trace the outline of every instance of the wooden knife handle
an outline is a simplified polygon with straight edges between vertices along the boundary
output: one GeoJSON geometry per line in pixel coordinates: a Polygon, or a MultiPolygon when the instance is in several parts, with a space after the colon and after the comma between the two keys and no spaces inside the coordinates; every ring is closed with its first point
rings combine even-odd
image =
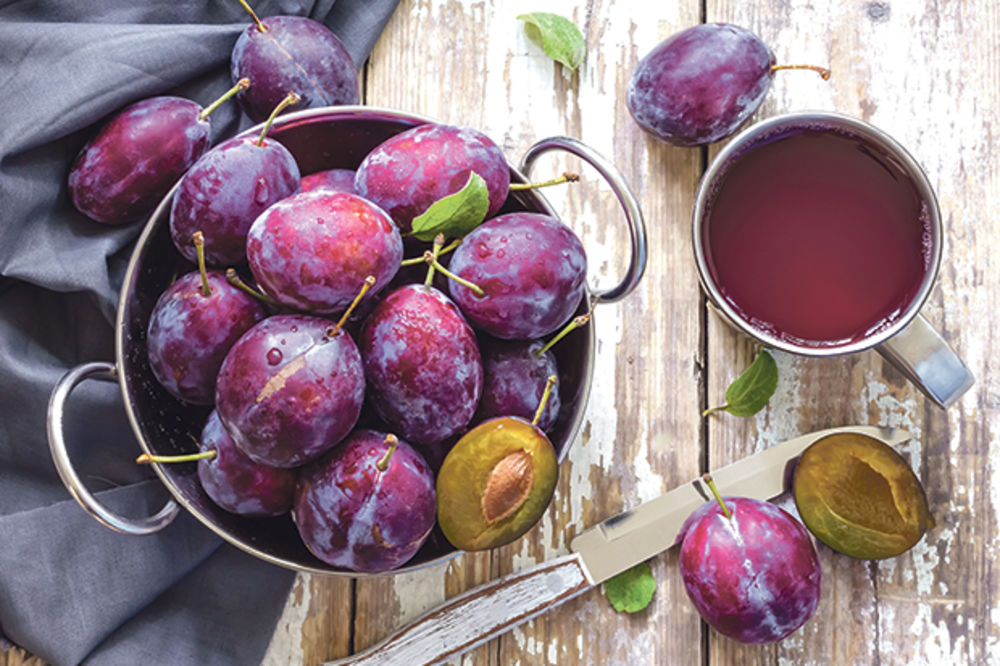
{"type": "Polygon", "coordinates": [[[549,609],[589,589],[594,585],[578,554],[571,553],[524,571],[509,574],[452,598],[412,622],[378,644],[345,659],[328,662],[323,666],[349,664],[402,664],[408,666],[436,664],[461,654],[527,621],[549,609]]]}

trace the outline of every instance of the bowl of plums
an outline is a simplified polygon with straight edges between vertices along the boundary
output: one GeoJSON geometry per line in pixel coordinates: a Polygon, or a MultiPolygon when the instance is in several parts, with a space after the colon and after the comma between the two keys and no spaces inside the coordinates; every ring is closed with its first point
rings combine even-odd
{"type": "Polygon", "coordinates": [[[210,148],[191,165],[150,216],[136,244],[123,283],[116,322],[116,362],[81,365],[66,375],[52,394],[49,428],[54,460],[71,494],[97,519],[120,532],[148,533],[163,527],[183,508],[232,544],[266,561],[299,571],[354,576],[406,571],[444,560],[463,550],[491,549],[518,539],[542,517],[555,490],[559,466],[578,431],[587,403],[595,349],[593,309],[629,295],[641,277],[647,256],[642,213],[618,170],[577,140],[557,136],[534,144],[515,169],[492,140],[476,129],[439,123],[413,114],[364,106],[336,106],[285,113],[210,148]],[[145,463],[151,464],[173,498],[156,516],[127,519],[101,505],[80,482],[67,455],[62,428],[63,406],[74,386],[88,377],[116,378],[145,463]],[[603,292],[591,286],[584,245],[527,177],[536,158],[552,149],[574,153],[602,175],[624,209],[621,242],[629,245],[624,279],[603,292]]]}

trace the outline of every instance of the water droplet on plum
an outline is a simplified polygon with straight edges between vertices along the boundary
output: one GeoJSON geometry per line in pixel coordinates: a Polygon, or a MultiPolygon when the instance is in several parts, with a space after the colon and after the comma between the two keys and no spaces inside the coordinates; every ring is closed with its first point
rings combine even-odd
{"type": "Polygon", "coordinates": [[[270,365],[276,365],[280,363],[283,359],[283,355],[281,351],[277,348],[272,348],[266,353],[267,360],[270,365]]]}

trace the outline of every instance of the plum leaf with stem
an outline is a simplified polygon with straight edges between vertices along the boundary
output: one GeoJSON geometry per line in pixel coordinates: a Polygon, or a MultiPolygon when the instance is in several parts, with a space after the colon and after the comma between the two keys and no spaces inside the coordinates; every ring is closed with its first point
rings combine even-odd
{"type": "Polygon", "coordinates": [[[542,12],[518,15],[517,19],[525,22],[525,31],[529,39],[543,48],[548,56],[573,71],[581,64],[586,52],[586,45],[585,40],[581,32],[572,21],[560,15],[542,12]]]}
{"type": "Polygon", "coordinates": [[[427,241],[432,240],[439,232],[449,236],[463,236],[474,229],[486,218],[490,203],[486,181],[474,171],[470,171],[466,184],[458,191],[443,197],[434,202],[421,214],[413,219],[411,235],[420,240],[427,241]]]}
{"type": "Polygon", "coordinates": [[[726,390],[726,404],[705,410],[702,415],[703,417],[715,412],[724,411],[739,417],[749,417],[762,410],[776,390],[778,378],[778,369],[773,357],[767,350],[761,350],[751,364],[726,390]]]}

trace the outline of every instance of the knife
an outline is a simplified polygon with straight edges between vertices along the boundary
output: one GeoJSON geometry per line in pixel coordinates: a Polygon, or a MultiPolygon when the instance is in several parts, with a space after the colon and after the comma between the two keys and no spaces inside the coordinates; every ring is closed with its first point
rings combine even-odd
{"type": "MultiPolygon", "coordinates": [[[[382,664],[437,664],[465,652],[602,583],[613,576],[674,546],[686,517],[710,497],[700,477],[583,531],[571,541],[569,554],[502,577],[447,600],[377,644],[346,659],[327,662],[323,666],[382,664]]],[[[847,426],[812,432],[765,449],[715,471],[711,475],[722,494],[768,500],[787,491],[789,464],[814,442],[826,436],[843,433],[863,434],[897,447],[911,438],[908,433],[899,429],[875,426],[847,426]]]]}

